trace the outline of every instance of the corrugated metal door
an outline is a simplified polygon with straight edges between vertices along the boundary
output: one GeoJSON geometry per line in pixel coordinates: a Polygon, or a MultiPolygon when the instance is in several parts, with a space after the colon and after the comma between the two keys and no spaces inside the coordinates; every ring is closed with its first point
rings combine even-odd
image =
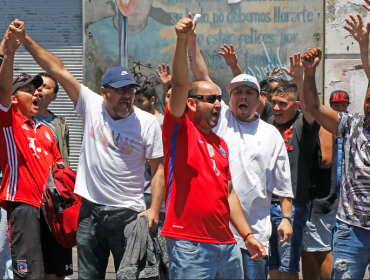
{"type": "MultiPolygon", "coordinates": [[[[2,39],[4,33],[11,21],[17,18],[25,22],[26,30],[27,34],[44,48],[60,58],[68,70],[82,83],[83,77],[83,44],[82,21],[82,0],[1,0],[0,11],[0,38],[2,39]]],[[[66,117],[70,130],[70,164],[73,169],[77,169],[82,137],[82,124],[79,115],[73,111],[73,105],[63,89],[60,87],[57,99],[50,105],[50,109],[58,116],[66,117]]],[[[21,73],[24,72],[34,75],[42,71],[42,70],[27,51],[21,46],[17,52],[15,58],[15,68],[14,75],[17,76],[21,73]]]]}

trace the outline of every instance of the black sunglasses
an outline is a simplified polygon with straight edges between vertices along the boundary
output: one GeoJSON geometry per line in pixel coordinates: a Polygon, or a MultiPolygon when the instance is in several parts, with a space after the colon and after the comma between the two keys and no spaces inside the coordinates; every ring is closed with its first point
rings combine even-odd
{"type": "Polygon", "coordinates": [[[25,81],[31,78],[31,76],[29,74],[25,73],[21,73],[16,79],[13,83],[13,85],[19,82],[20,81],[25,81]]]}
{"type": "Polygon", "coordinates": [[[205,100],[207,102],[212,104],[216,102],[216,98],[219,101],[221,101],[222,97],[221,95],[193,95],[188,97],[192,98],[193,97],[198,99],[201,100],[205,100]]]}

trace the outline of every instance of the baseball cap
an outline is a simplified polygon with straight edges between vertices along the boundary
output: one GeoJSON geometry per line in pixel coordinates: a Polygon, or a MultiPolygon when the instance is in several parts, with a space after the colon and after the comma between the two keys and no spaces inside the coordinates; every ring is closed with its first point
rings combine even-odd
{"type": "Polygon", "coordinates": [[[259,96],[260,92],[260,86],[256,78],[253,76],[246,74],[240,74],[232,79],[231,83],[227,84],[225,88],[226,88],[226,90],[229,94],[236,88],[240,86],[244,86],[246,85],[251,87],[257,90],[259,96]]]}
{"type": "Polygon", "coordinates": [[[102,77],[102,81],[101,86],[109,85],[114,88],[119,88],[123,87],[127,85],[133,85],[141,87],[140,86],[140,85],[136,83],[131,73],[127,68],[120,66],[116,67],[113,67],[108,69],[102,77]]]}
{"type": "Polygon", "coordinates": [[[345,102],[350,103],[349,98],[349,94],[345,91],[341,90],[337,90],[337,91],[332,92],[330,96],[329,103],[341,102],[345,102]]]}
{"type": "Polygon", "coordinates": [[[33,83],[36,89],[38,88],[43,84],[43,80],[41,76],[37,75],[36,75],[33,77],[26,73],[21,73],[18,77],[13,80],[13,84],[12,95],[20,88],[30,83],[33,83]]]}

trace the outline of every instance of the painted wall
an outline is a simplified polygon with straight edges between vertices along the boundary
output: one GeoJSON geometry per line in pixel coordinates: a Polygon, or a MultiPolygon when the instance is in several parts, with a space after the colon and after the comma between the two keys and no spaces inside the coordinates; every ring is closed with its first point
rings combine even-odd
{"type": "Polygon", "coordinates": [[[326,0],[326,16],[325,27],[326,31],[325,46],[325,77],[324,88],[325,104],[328,105],[330,93],[335,90],[344,90],[348,92],[350,96],[351,103],[349,107],[349,112],[358,112],[363,113],[363,103],[366,92],[368,81],[363,69],[359,53],[359,48],[357,43],[352,37],[343,27],[346,23],[344,19],[350,15],[360,14],[363,18],[366,24],[370,19],[370,13],[360,5],[365,2],[362,0],[326,0]]]}
{"type": "MultiPolygon", "coordinates": [[[[176,0],[137,0],[132,14],[128,20],[128,28],[129,64],[131,69],[135,61],[152,65],[151,69],[135,66],[135,73],[139,72],[144,75],[141,80],[155,80],[155,70],[161,62],[171,64],[176,40],[174,26],[180,18],[184,17],[188,12],[201,14],[202,18],[197,27],[197,41],[209,69],[211,78],[223,88],[232,79],[232,75],[222,57],[217,54],[222,44],[233,44],[236,49],[242,69],[255,76],[260,80],[265,76],[266,72],[275,66],[289,66],[289,56],[297,52],[303,52],[312,46],[323,47],[324,4],[323,0],[176,0]]],[[[118,12],[113,0],[84,0],[85,52],[85,84],[98,91],[101,77],[107,68],[118,65],[119,61],[118,35],[118,12]]],[[[322,84],[322,71],[317,74],[318,83],[322,84]]]]}

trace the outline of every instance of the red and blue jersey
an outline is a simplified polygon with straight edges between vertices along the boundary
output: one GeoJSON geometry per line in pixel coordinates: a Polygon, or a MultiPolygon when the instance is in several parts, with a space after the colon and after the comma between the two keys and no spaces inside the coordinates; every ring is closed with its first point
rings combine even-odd
{"type": "Polygon", "coordinates": [[[164,236],[200,242],[222,244],[236,243],[232,233],[229,227],[230,209],[228,201],[228,180],[231,179],[228,160],[228,149],[224,140],[213,133],[205,134],[196,128],[185,113],[182,118],[176,119],[167,108],[163,124],[163,141],[165,164],[166,196],[165,200],[166,208],[166,218],[162,232],[164,236]]]}

